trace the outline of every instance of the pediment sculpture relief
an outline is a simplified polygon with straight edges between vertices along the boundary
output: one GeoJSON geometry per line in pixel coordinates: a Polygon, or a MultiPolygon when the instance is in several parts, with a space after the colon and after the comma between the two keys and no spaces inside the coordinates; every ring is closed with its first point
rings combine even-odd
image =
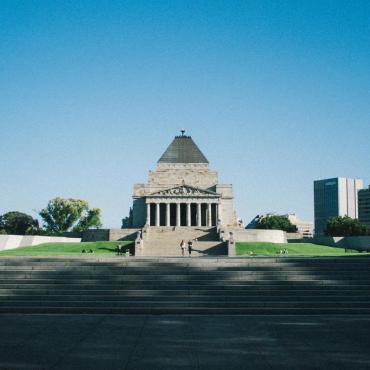
{"type": "Polygon", "coordinates": [[[181,187],[177,187],[160,191],[152,195],[165,196],[189,196],[216,195],[216,193],[211,192],[192,187],[186,186],[179,186],[181,187]]]}

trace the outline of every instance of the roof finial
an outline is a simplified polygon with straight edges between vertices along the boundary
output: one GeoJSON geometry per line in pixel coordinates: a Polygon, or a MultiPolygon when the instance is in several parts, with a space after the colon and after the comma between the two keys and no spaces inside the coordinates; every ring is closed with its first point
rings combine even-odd
{"type": "Polygon", "coordinates": [[[183,129],[180,131],[182,135],[180,136],[184,136],[185,132],[185,130],[183,129]]]}

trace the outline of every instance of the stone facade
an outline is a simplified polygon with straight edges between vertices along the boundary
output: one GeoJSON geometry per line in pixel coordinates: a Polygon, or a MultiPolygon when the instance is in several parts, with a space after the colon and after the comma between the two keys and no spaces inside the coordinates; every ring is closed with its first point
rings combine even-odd
{"type": "Polygon", "coordinates": [[[130,222],[132,227],[140,228],[146,225],[150,227],[160,226],[195,227],[207,227],[220,225],[231,226],[236,224],[236,217],[233,205],[233,196],[232,185],[218,184],[218,173],[210,169],[208,162],[191,137],[182,135],[176,137],[157,163],[156,171],[149,171],[148,182],[135,185],[133,195],[133,208],[130,222]]]}

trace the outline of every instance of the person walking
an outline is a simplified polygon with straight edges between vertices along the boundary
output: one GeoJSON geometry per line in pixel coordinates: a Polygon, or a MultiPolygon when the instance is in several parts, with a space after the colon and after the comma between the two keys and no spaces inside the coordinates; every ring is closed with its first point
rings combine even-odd
{"type": "Polygon", "coordinates": [[[183,258],[184,257],[185,247],[185,243],[183,239],[180,243],[180,247],[183,258]]]}
{"type": "Polygon", "coordinates": [[[193,247],[193,242],[194,241],[190,240],[188,242],[188,249],[189,257],[191,257],[191,255],[193,247]]]}

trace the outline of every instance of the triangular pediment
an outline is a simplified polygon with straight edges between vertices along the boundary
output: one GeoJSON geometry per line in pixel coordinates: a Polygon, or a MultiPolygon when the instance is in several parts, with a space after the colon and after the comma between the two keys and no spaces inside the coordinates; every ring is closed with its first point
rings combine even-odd
{"type": "Polygon", "coordinates": [[[187,185],[182,185],[180,186],[163,190],[150,194],[150,196],[196,196],[200,197],[205,196],[221,196],[217,193],[209,190],[202,189],[195,187],[187,185]]]}

